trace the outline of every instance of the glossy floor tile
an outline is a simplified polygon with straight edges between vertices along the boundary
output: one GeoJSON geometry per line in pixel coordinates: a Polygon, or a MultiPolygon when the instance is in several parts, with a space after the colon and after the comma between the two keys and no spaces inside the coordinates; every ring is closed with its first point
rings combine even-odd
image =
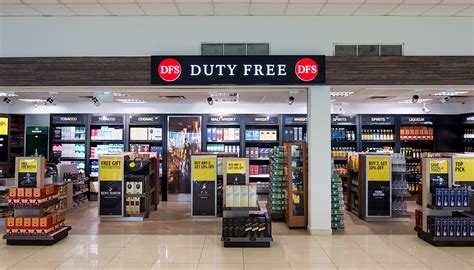
{"type": "Polygon", "coordinates": [[[7,246],[4,241],[0,241],[0,269],[147,269],[170,270],[267,270],[314,270],[338,269],[389,270],[417,270],[440,269],[445,270],[474,269],[474,249],[469,247],[434,247],[411,235],[336,235],[332,236],[286,235],[276,235],[275,240],[270,248],[223,248],[219,235],[120,235],[71,235],[54,245],[47,247],[7,246]]]}

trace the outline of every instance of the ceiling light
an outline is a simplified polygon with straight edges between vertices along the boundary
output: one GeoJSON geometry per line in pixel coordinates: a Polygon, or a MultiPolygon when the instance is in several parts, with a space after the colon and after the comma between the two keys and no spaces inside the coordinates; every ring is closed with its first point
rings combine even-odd
{"type": "Polygon", "coordinates": [[[17,97],[18,95],[13,92],[0,92],[0,97],[17,97]]]}
{"type": "Polygon", "coordinates": [[[439,100],[441,104],[445,104],[447,102],[451,99],[451,96],[445,96],[443,97],[439,100]]]}
{"type": "Polygon", "coordinates": [[[55,101],[52,97],[48,97],[46,100],[45,104],[48,105],[56,105],[55,101]]]}
{"type": "Polygon", "coordinates": [[[413,95],[412,99],[412,103],[417,103],[419,99],[419,96],[417,95],[413,95]]]}
{"type": "MultiPolygon", "coordinates": [[[[413,103],[413,99],[406,99],[408,100],[404,100],[397,102],[400,103],[406,104],[413,103]]],[[[420,103],[423,103],[431,100],[433,99],[418,99],[417,101],[418,105],[420,103]]]]}
{"type": "Polygon", "coordinates": [[[329,94],[333,97],[346,97],[351,95],[355,92],[332,92],[329,94]]]}
{"type": "Polygon", "coordinates": [[[93,96],[91,99],[95,106],[98,107],[101,105],[101,104],[96,96],[93,96]]]}
{"type": "Polygon", "coordinates": [[[11,99],[8,97],[4,97],[3,99],[3,103],[4,102],[9,105],[12,106],[13,106],[15,102],[13,102],[15,101],[11,99]]]}
{"type": "Polygon", "coordinates": [[[292,96],[291,95],[288,99],[288,105],[292,105],[294,102],[295,98],[292,96]]]}
{"type": "Polygon", "coordinates": [[[468,92],[466,91],[442,91],[444,92],[440,92],[433,94],[431,95],[433,96],[455,96],[465,94],[468,92]]]}
{"type": "Polygon", "coordinates": [[[115,99],[118,101],[122,103],[131,104],[139,104],[146,103],[146,101],[138,99],[115,99]]]}
{"type": "Polygon", "coordinates": [[[208,105],[213,105],[214,101],[212,97],[207,97],[207,101],[208,105]]]}
{"type": "Polygon", "coordinates": [[[19,99],[20,101],[34,103],[44,103],[47,101],[43,99],[19,99]]]}

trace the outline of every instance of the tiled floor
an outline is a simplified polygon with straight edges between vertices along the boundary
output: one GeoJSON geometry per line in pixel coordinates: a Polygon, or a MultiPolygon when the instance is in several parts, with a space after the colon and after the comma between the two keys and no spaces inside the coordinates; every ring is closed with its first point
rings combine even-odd
{"type": "Polygon", "coordinates": [[[316,236],[284,235],[276,236],[271,248],[262,249],[223,248],[218,235],[71,235],[52,247],[32,247],[6,246],[4,241],[0,241],[0,269],[110,269],[211,270],[219,269],[234,270],[285,270],[366,269],[401,269],[405,270],[432,269],[452,270],[461,269],[474,269],[474,248],[436,248],[420,240],[414,235],[350,235],[316,236]]]}

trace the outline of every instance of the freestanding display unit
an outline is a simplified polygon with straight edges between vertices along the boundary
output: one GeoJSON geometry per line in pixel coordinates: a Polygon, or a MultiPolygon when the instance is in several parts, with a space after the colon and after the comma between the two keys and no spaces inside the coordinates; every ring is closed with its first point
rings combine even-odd
{"type": "Polygon", "coordinates": [[[288,143],[284,145],[286,148],[287,179],[286,186],[286,196],[287,206],[285,209],[285,220],[289,228],[306,227],[308,223],[308,190],[307,148],[306,143],[288,143]]]}
{"type": "Polygon", "coordinates": [[[217,155],[193,155],[191,158],[191,217],[216,217],[217,213],[217,155]]]}

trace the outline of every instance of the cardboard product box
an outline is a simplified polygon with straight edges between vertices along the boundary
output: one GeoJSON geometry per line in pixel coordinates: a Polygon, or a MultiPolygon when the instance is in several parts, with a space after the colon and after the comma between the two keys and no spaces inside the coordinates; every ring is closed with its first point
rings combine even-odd
{"type": "Polygon", "coordinates": [[[39,224],[40,229],[39,233],[45,235],[43,234],[47,234],[53,230],[52,216],[50,215],[44,217],[40,217],[39,224]]]}
{"type": "Polygon", "coordinates": [[[266,135],[266,131],[261,130],[257,132],[259,132],[258,138],[255,140],[267,140],[266,135]]]}
{"type": "Polygon", "coordinates": [[[277,131],[275,130],[273,130],[269,132],[269,140],[274,141],[278,140],[277,139],[277,131]]]}
{"type": "Polygon", "coordinates": [[[126,194],[134,194],[135,192],[134,188],[135,186],[133,181],[127,181],[126,184],[126,194]]]}
{"type": "Polygon", "coordinates": [[[10,188],[9,191],[8,197],[9,201],[17,198],[17,188],[10,188]]]}
{"type": "Polygon", "coordinates": [[[240,186],[236,185],[234,186],[233,187],[233,207],[241,207],[241,197],[240,186]]]}
{"type": "Polygon", "coordinates": [[[249,207],[257,207],[257,188],[256,184],[252,184],[248,186],[248,197],[249,207]]]}
{"type": "Polygon", "coordinates": [[[455,219],[453,218],[449,218],[448,221],[448,233],[449,237],[454,237],[455,235],[455,219]]]}
{"type": "Polygon", "coordinates": [[[23,219],[23,223],[24,233],[28,235],[32,229],[31,224],[31,217],[24,217],[23,219]]]}
{"type": "Polygon", "coordinates": [[[25,197],[25,189],[23,188],[17,188],[17,199],[19,199],[23,200],[25,197]]]}
{"type": "Polygon", "coordinates": [[[455,206],[458,207],[462,207],[463,203],[463,190],[459,189],[456,189],[456,201],[455,206]]]}
{"type": "Polygon", "coordinates": [[[441,221],[441,232],[442,232],[441,236],[446,237],[449,235],[449,220],[446,218],[442,218],[441,221]]]}
{"type": "Polygon", "coordinates": [[[143,194],[143,186],[142,182],[134,182],[134,193],[137,194],[143,194]]]}
{"type": "Polygon", "coordinates": [[[134,212],[135,214],[139,214],[141,212],[140,210],[141,204],[140,197],[134,197],[135,205],[134,212]]]}
{"type": "Polygon", "coordinates": [[[244,186],[240,186],[240,189],[241,203],[240,202],[241,207],[248,207],[249,203],[249,189],[247,185],[242,185],[244,186]]]}
{"type": "Polygon", "coordinates": [[[458,218],[456,219],[455,220],[455,236],[457,237],[461,237],[462,235],[462,220],[458,218]]]}
{"type": "Polygon", "coordinates": [[[234,203],[233,194],[233,186],[229,185],[226,185],[225,192],[225,202],[226,202],[225,206],[228,207],[233,207],[233,201],[234,203]]]}
{"type": "Polygon", "coordinates": [[[469,220],[465,218],[466,219],[462,219],[462,237],[468,237],[469,235],[469,220]]]}
{"type": "Polygon", "coordinates": [[[470,198],[469,190],[465,189],[463,191],[462,199],[463,201],[462,206],[465,207],[469,207],[469,196],[470,198]]]}
{"type": "Polygon", "coordinates": [[[456,205],[456,190],[454,189],[449,189],[449,206],[451,207],[455,207],[456,205]]]}
{"type": "Polygon", "coordinates": [[[449,205],[449,189],[443,189],[443,207],[448,207],[449,205]]]}

